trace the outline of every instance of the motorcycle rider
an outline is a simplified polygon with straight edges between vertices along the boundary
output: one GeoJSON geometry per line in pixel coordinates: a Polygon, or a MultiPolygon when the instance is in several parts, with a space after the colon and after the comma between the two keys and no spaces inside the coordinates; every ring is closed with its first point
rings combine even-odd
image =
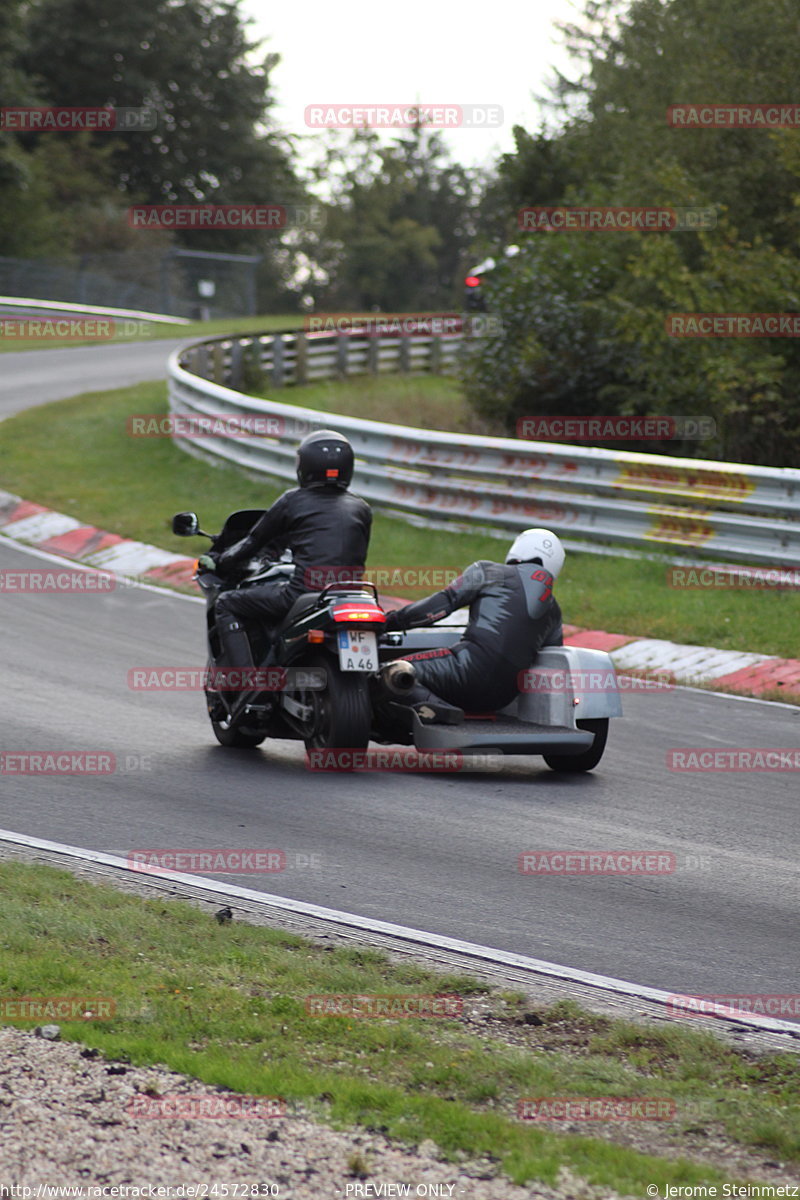
{"type": "Polygon", "coordinates": [[[559,538],[549,530],[538,528],[524,530],[513,542],[503,564],[487,561],[475,561],[449,586],[427,598],[387,613],[386,632],[433,624],[462,606],[469,606],[469,621],[461,640],[452,647],[412,653],[383,667],[381,675],[385,691],[415,710],[423,722],[460,723],[467,711],[495,711],[510,703],[517,693],[518,672],[530,666],[542,645],[563,645],[562,613],[551,589],[564,563],[565,553],[559,538]],[[412,663],[416,682],[406,691],[409,678],[407,663],[412,663]]]}
{"type": "MultiPolygon", "coordinates": [[[[348,490],[354,471],[354,454],[348,438],[331,430],[320,430],[307,435],[297,448],[296,471],[299,487],[285,491],[261,517],[246,537],[218,556],[213,551],[206,556],[221,576],[265,550],[273,560],[289,549],[296,569],[289,580],[273,581],[223,593],[216,602],[216,624],[222,651],[218,665],[233,668],[254,667],[251,649],[244,623],[249,620],[275,625],[302,593],[310,591],[306,577],[310,567],[363,567],[367,557],[373,512],[366,501],[348,490]]],[[[270,665],[272,651],[264,665],[270,665]]]]}

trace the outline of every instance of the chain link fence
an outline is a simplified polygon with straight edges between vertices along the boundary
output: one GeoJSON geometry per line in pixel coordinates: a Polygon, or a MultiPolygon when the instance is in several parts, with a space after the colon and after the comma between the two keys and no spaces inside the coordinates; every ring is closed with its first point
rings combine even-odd
{"type": "Polygon", "coordinates": [[[75,260],[35,259],[0,257],[0,295],[117,308],[126,308],[196,319],[251,315],[256,312],[256,272],[259,256],[205,253],[201,251],[170,250],[150,254],[137,251],[83,255],[75,260]]]}

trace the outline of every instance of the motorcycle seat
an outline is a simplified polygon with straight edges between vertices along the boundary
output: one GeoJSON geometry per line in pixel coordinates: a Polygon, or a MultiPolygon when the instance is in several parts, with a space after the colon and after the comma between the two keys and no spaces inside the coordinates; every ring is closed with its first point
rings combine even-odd
{"type": "Polygon", "coordinates": [[[284,627],[291,622],[311,610],[319,602],[320,592],[302,594],[294,602],[289,610],[281,621],[281,627],[284,627]]]}

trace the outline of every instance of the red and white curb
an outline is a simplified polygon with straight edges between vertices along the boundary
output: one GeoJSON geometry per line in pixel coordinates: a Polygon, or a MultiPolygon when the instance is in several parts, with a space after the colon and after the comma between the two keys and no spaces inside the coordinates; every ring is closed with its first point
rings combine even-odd
{"type": "Polygon", "coordinates": [[[184,587],[191,585],[196,560],[171,553],[150,545],[121,537],[82,523],[68,516],[24,500],[10,493],[0,491],[0,530],[4,536],[49,553],[77,561],[84,565],[116,575],[152,583],[184,587]]]}
{"type": "Polygon", "coordinates": [[[572,645],[603,650],[609,653],[618,671],[629,673],[667,673],[679,683],[708,685],[713,684],[747,695],[757,696],[768,690],[783,689],[787,699],[800,700],[800,661],[760,654],[673,643],[662,639],[638,638],[565,626],[565,643],[572,645]]]}
{"type": "MultiPolygon", "coordinates": [[[[0,531],[4,536],[42,551],[125,579],[194,590],[192,581],[196,560],[101,530],[7,492],[0,491],[0,531]]],[[[610,654],[618,670],[625,672],[667,673],[681,684],[715,684],[745,695],[758,696],[768,690],[782,690],[788,699],[800,700],[800,661],[767,655],[672,643],[663,639],[640,638],[565,625],[566,644],[603,650],[610,654]]],[[[382,597],[387,608],[398,608],[405,602],[389,597],[382,597]]]]}

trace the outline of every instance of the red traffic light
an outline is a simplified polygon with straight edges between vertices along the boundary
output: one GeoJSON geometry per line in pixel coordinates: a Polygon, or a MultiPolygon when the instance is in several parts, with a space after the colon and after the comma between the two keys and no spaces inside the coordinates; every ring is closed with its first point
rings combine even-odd
{"type": "Polygon", "coordinates": [[[465,278],[465,285],[468,287],[476,287],[480,286],[481,282],[480,277],[472,275],[470,275],[465,278]]]}

